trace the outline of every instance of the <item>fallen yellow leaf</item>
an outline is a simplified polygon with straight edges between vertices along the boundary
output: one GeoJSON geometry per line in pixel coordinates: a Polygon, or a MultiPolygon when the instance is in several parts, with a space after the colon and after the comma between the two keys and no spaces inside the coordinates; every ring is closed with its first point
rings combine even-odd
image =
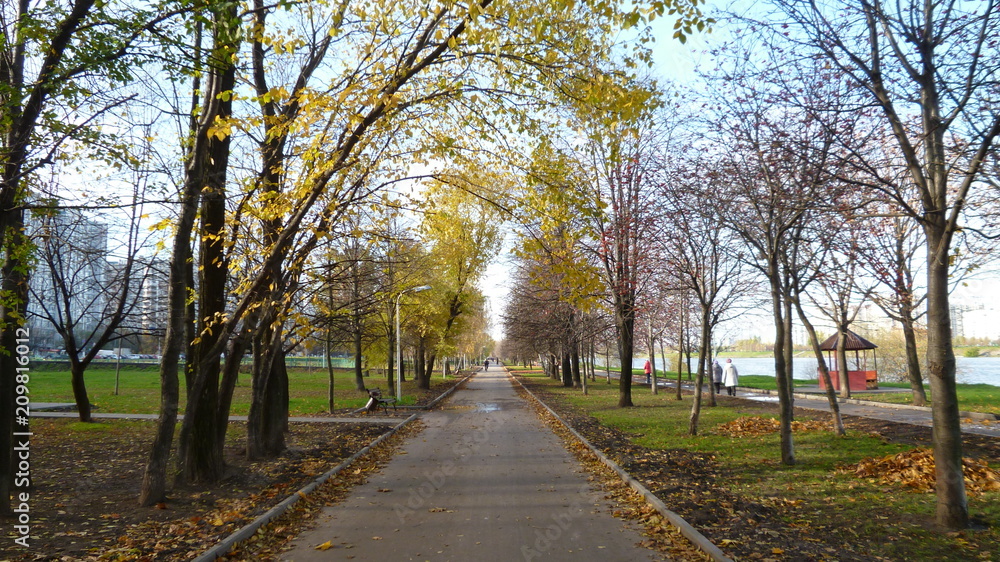
{"type": "Polygon", "coordinates": [[[324,551],[329,549],[333,546],[330,540],[315,547],[316,550],[319,550],[324,551]]]}

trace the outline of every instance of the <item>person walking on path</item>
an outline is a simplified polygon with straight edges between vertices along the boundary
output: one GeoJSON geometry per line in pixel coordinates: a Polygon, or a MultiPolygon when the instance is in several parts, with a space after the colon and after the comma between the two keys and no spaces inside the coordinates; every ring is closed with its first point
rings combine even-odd
{"type": "Polygon", "coordinates": [[[484,362],[484,371],[489,369],[489,359],[486,359],[484,362]]]}
{"type": "Polygon", "coordinates": [[[646,359],[644,366],[644,371],[646,378],[646,384],[651,384],[651,374],[652,368],[651,363],[649,359],[646,359]]]}
{"type": "Polygon", "coordinates": [[[726,360],[726,364],[723,376],[723,383],[727,390],[727,394],[731,396],[736,396],[736,388],[738,384],[738,371],[736,367],[732,362],[732,358],[726,360]]]}
{"type": "Polygon", "coordinates": [[[716,395],[721,394],[723,383],[723,368],[717,359],[713,361],[712,370],[712,378],[715,391],[716,395]]]}

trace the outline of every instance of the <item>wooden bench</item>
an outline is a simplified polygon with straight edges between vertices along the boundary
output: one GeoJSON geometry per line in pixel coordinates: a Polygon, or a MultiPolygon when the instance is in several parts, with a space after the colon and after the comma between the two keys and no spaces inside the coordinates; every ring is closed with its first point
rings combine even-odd
{"type": "Polygon", "coordinates": [[[369,396],[369,400],[366,406],[366,411],[370,413],[375,413],[380,406],[387,414],[388,412],[388,406],[391,405],[396,412],[396,401],[395,397],[383,397],[381,389],[373,388],[367,390],[369,396]]]}

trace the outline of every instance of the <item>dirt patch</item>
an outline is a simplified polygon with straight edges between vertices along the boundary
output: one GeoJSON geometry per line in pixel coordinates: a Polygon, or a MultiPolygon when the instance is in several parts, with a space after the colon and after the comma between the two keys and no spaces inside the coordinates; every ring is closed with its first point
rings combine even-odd
{"type": "MultiPolygon", "coordinates": [[[[80,424],[70,419],[34,418],[31,423],[32,443],[31,537],[29,549],[13,543],[12,537],[5,536],[0,544],[0,561],[96,560],[191,560],[391,429],[393,424],[355,422],[351,423],[290,423],[286,438],[287,450],[278,458],[252,462],[245,460],[245,422],[230,423],[225,451],[227,471],[219,483],[170,488],[166,502],[150,509],[136,505],[142,478],[155,428],[155,421],[103,420],[96,424],[80,424]]],[[[417,404],[427,404],[452,385],[437,384],[433,392],[420,392],[417,404]]],[[[388,415],[402,421],[413,412],[402,409],[394,413],[388,415]]],[[[0,520],[6,534],[13,527],[9,520],[0,520]]],[[[349,410],[334,413],[334,417],[350,415],[349,410]]]]}
{"type": "Polygon", "coordinates": [[[111,559],[136,560],[188,559],[205,550],[390,429],[392,425],[355,423],[291,424],[288,437],[289,449],[279,458],[256,462],[246,461],[237,442],[245,432],[245,424],[232,423],[230,445],[226,448],[227,476],[217,484],[172,488],[167,501],[157,507],[143,508],[136,505],[142,474],[155,427],[153,422],[107,421],[85,431],[99,435],[76,436],[68,429],[72,421],[33,420],[33,471],[36,475],[33,493],[30,549],[5,545],[1,557],[12,560],[88,560],[104,555],[111,559]]]}

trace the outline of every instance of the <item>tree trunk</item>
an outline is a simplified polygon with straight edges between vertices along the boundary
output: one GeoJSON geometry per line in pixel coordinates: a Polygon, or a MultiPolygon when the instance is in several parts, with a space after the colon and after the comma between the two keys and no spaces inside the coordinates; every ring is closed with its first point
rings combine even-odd
{"type": "Polygon", "coordinates": [[[365,391],[366,389],[363,372],[362,337],[360,323],[355,317],[353,340],[354,362],[355,385],[357,391],[365,391]]]}
{"type": "Polygon", "coordinates": [[[217,482],[224,474],[223,449],[216,439],[218,433],[220,366],[218,346],[221,331],[219,327],[225,317],[228,274],[225,237],[226,215],[226,186],[231,139],[228,135],[221,139],[207,134],[208,127],[220,119],[228,119],[232,114],[233,99],[222,95],[235,89],[236,69],[233,59],[239,48],[240,34],[237,4],[206,5],[212,12],[213,47],[211,57],[216,63],[211,70],[204,97],[205,106],[199,120],[185,175],[185,189],[193,187],[201,196],[199,272],[201,281],[198,292],[197,343],[188,359],[193,369],[186,408],[178,443],[178,483],[217,482]]]}
{"type": "Polygon", "coordinates": [[[418,377],[418,388],[425,390],[429,390],[435,362],[436,362],[436,351],[432,351],[428,357],[423,370],[418,377]]]}
{"type": "Polygon", "coordinates": [[[714,351],[711,344],[709,346],[709,355],[706,359],[709,393],[709,405],[713,408],[717,406],[714,363],[715,358],[714,351]]]}
{"type": "Polygon", "coordinates": [[[287,367],[286,353],[282,345],[284,338],[282,325],[277,325],[278,336],[274,350],[274,358],[271,363],[271,374],[269,380],[269,388],[265,404],[264,431],[268,448],[274,455],[283,452],[286,448],[284,437],[288,430],[289,394],[289,381],[287,367]]]}
{"type": "Polygon", "coordinates": [[[14,478],[17,466],[13,451],[17,443],[14,433],[29,433],[28,421],[17,423],[16,397],[17,377],[25,366],[19,363],[18,357],[28,355],[17,353],[18,339],[28,335],[21,325],[27,309],[28,295],[28,278],[24,264],[19,257],[20,252],[15,250],[28,242],[23,237],[24,211],[3,209],[4,213],[9,213],[10,231],[4,235],[6,259],[3,265],[2,289],[7,296],[0,310],[3,326],[0,336],[0,348],[5,352],[0,354],[0,419],[0,515],[10,515],[14,512],[10,502],[10,497],[18,487],[14,478]]]}
{"type": "Polygon", "coordinates": [[[286,449],[284,434],[287,426],[288,398],[287,375],[284,352],[281,347],[282,338],[280,327],[269,331],[266,338],[262,336],[259,352],[255,354],[255,369],[251,393],[252,397],[247,425],[247,459],[252,460],[277,457],[286,449]]]}
{"type": "Polygon", "coordinates": [[[387,378],[387,387],[391,396],[396,396],[396,371],[397,367],[396,360],[396,345],[394,323],[394,316],[393,307],[389,306],[389,326],[387,338],[388,347],[387,378]]]}
{"type": "Polygon", "coordinates": [[[193,483],[214,483],[223,477],[225,468],[222,448],[218,446],[217,436],[219,431],[217,426],[221,370],[218,358],[199,363],[196,373],[196,383],[188,396],[188,400],[178,445],[178,455],[179,471],[177,477],[178,486],[193,483]]]}
{"type": "Polygon", "coordinates": [[[179,484],[219,481],[224,474],[223,448],[217,441],[220,398],[221,363],[218,355],[213,352],[221,332],[217,324],[225,313],[228,270],[224,247],[225,203],[224,181],[225,169],[213,168],[227,162],[228,146],[224,148],[213,142],[213,165],[207,173],[214,180],[202,190],[201,227],[201,281],[198,297],[199,308],[198,329],[200,339],[194,347],[192,386],[188,390],[188,399],[178,445],[179,467],[177,480],[179,484]]]}
{"type": "Polygon", "coordinates": [[[619,387],[619,396],[618,407],[633,407],[631,392],[632,380],[632,365],[634,346],[634,312],[629,302],[617,312],[619,319],[619,352],[621,364],[619,387]]]}
{"type": "Polygon", "coordinates": [[[667,358],[666,360],[665,343],[662,337],[660,340],[660,355],[661,361],[665,375],[666,380],[666,373],[668,369],[667,358]]]}
{"type": "MultiPolygon", "coordinates": [[[[325,346],[325,356],[328,372],[328,410],[330,414],[334,413],[335,407],[334,403],[335,373],[332,363],[332,346],[330,330],[328,326],[327,330],[325,346]]],[[[390,364],[390,382],[392,379],[391,375],[392,371],[391,362],[390,364]]],[[[390,345],[391,350],[395,348],[390,345]]],[[[392,395],[395,395],[394,390],[392,395]]]]}
{"type": "Polygon", "coordinates": [[[421,336],[418,340],[416,349],[414,353],[414,380],[418,382],[418,385],[422,372],[423,374],[425,359],[425,341],[421,336]]]}
{"type": "MultiPolygon", "coordinates": [[[[781,463],[790,466],[795,464],[794,447],[791,427],[792,415],[792,405],[788,382],[789,374],[787,370],[785,351],[786,342],[783,310],[782,289],[780,279],[776,273],[772,273],[770,277],[773,314],[775,330],[775,347],[774,351],[776,384],[779,397],[779,425],[781,457],[781,463]]],[[[777,265],[773,265],[772,271],[777,271],[777,265]]]]}
{"type": "Polygon", "coordinates": [[[145,469],[138,501],[140,506],[150,506],[165,500],[168,462],[178,415],[179,401],[179,370],[181,366],[179,356],[187,340],[188,326],[188,314],[187,297],[190,244],[197,208],[198,189],[194,183],[188,183],[185,187],[169,264],[168,287],[168,319],[160,365],[160,406],[156,432],[145,469]]]}
{"type": "Polygon", "coordinates": [[[579,343],[575,341],[570,352],[570,357],[572,372],[573,385],[576,387],[584,386],[581,377],[579,345],[579,343]]]}
{"type": "Polygon", "coordinates": [[[824,358],[823,353],[819,346],[818,336],[813,325],[809,320],[801,306],[800,302],[796,298],[795,305],[800,321],[808,332],[812,349],[817,360],[818,368],[818,375],[826,387],[826,394],[833,418],[835,433],[840,436],[846,435],[846,431],[843,422],[836,393],[832,385],[831,379],[828,367],[824,358]]]}
{"type": "Polygon", "coordinates": [[[594,340],[590,340],[590,344],[587,348],[588,363],[590,364],[590,380],[597,383],[597,346],[594,342],[594,340]]]}
{"type": "Polygon", "coordinates": [[[689,420],[689,435],[694,436],[698,434],[698,425],[701,409],[701,400],[703,392],[703,388],[706,363],[706,359],[709,352],[709,345],[711,333],[709,319],[710,309],[706,306],[702,312],[701,325],[702,323],[701,340],[699,351],[699,361],[695,385],[693,402],[689,420]]]}
{"type": "Polygon", "coordinates": [[[74,398],[78,411],[78,417],[80,422],[92,422],[92,413],[84,377],[85,373],[85,367],[80,361],[70,357],[71,379],[71,385],[74,398]]]}
{"type": "Polygon", "coordinates": [[[785,356],[785,367],[787,376],[785,377],[787,401],[788,399],[789,425],[794,419],[794,366],[793,325],[793,303],[792,290],[789,285],[785,290],[784,295],[784,324],[785,346],[784,352],[785,356]]]}
{"type": "Polygon", "coordinates": [[[216,423],[217,431],[216,438],[218,447],[224,451],[226,436],[228,429],[232,400],[236,385],[238,381],[243,358],[251,344],[250,335],[256,326],[256,313],[251,313],[244,324],[245,328],[241,330],[229,344],[227,348],[226,358],[223,366],[222,377],[219,394],[219,404],[216,423]]]}
{"type": "Polygon", "coordinates": [[[656,372],[657,368],[655,354],[655,339],[652,330],[651,322],[649,328],[649,341],[648,345],[651,367],[650,379],[651,383],[651,393],[656,396],[657,393],[657,379],[656,372]]]}
{"type": "Polygon", "coordinates": [[[953,352],[948,289],[949,273],[948,260],[937,255],[939,248],[946,247],[943,243],[944,234],[937,233],[933,224],[925,227],[928,247],[927,348],[927,364],[932,392],[933,442],[935,463],[937,504],[936,509],[936,521],[947,529],[962,529],[968,527],[968,507],[962,467],[962,440],[956,384],[956,360],[953,352]]]}
{"type": "Polygon", "coordinates": [[[922,379],[921,366],[920,366],[913,320],[910,312],[906,311],[903,316],[902,324],[907,362],[907,374],[911,389],[913,405],[920,406],[926,406],[927,402],[926,393],[922,379]]]}
{"type": "Polygon", "coordinates": [[[571,388],[574,386],[571,358],[569,350],[568,349],[563,351],[561,355],[562,359],[562,383],[564,387],[571,388]]]}

